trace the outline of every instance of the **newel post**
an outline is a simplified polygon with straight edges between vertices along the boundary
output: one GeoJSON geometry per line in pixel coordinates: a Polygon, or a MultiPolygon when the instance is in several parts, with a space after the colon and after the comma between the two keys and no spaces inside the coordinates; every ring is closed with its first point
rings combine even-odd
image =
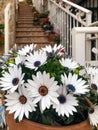
{"type": "Polygon", "coordinates": [[[92,44],[91,40],[87,40],[87,36],[91,36],[91,34],[98,34],[98,27],[76,27],[72,29],[72,56],[74,60],[75,60],[82,65],[85,65],[85,63],[88,59],[89,62],[91,59],[91,48],[92,50],[91,45],[92,44]]]}
{"type": "Polygon", "coordinates": [[[77,61],[79,63],[83,65],[85,64],[85,32],[79,32],[77,28],[73,28],[72,33],[72,55],[73,59],[77,61]]]}

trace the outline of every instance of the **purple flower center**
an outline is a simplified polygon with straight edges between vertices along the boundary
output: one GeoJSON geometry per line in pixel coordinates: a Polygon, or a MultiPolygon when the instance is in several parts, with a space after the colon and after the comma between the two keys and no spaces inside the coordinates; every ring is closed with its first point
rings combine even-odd
{"type": "Polygon", "coordinates": [[[19,82],[19,78],[15,78],[12,80],[12,83],[15,87],[19,82]]]}
{"type": "Polygon", "coordinates": [[[92,83],[91,86],[92,89],[97,90],[97,85],[92,83]]]}
{"type": "Polygon", "coordinates": [[[67,85],[67,88],[70,90],[68,91],[75,92],[75,88],[72,84],[68,84],[70,85],[67,85]]]}
{"type": "Polygon", "coordinates": [[[60,95],[58,98],[59,102],[62,104],[64,104],[66,101],[66,97],[64,95],[60,95]]]}
{"type": "Polygon", "coordinates": [[[41,62],[39,61],[35,61],[34,64],[35,67],[39,67],[41,64],[41,62]]]}

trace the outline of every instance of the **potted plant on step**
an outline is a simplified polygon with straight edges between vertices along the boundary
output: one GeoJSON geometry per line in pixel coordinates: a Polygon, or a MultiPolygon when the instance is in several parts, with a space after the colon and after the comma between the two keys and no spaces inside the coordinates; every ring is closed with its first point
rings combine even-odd
{"type": "Polygon", "coordinates": [[[32,14],[34,15],[33,22],[34,25],[40,25],[39,17],[39,13],[40,12],[36,11],[32,14]]]}
{"type": "Polygon", "coordinates": [[[48,17],[50,12],[48,11],[44,11],[46,12],[40,13],[39,18],[40,16],[40,24],[43,25],[43,24],[46,20],[48,17]]]}
{"type": "Polygon", "coordinates": [[[31,45],[27,45],[20,49],[12,49],[9,53],[8,58],[7,56],[1,60],[1,64],[0,67],[1,69],[0,86],[5,93],[5,97],[6,115],[6,120],[10,130],[68,130],[92,130],[91,126],[97,126],[98,120],[98,69],[94,68],[86,68],[82,66],[75,61],[70,58],[66,55],[64,47],[61,45],[56,46],[56,44],[52,47],[49,45],[39,50],[36,50],[36,45],[32,44],[31,45]]]}

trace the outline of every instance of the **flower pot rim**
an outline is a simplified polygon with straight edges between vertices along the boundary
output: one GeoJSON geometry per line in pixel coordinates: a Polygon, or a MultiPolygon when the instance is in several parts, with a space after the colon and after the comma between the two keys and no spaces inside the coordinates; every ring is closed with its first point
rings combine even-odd
{"type": "MultiPolygon", "coordinates": [[[[39,127],[39,128],[42,127],[48,130],[51,129],[51,130],[55,128],[55,130],[59,130],[59,128],[63,128],[62,129],[66,127],[67,128],[74,127],[78,128],[77,127],[78,124],[78,127],[85,126],[88,124],[90,124],[88,119],[85,120],[79,123],[65,126],[52,126],[44,124],[43,124],[29,120],[24,118],[21,122],[17,123],[19,125],[20,123],[20,126],[22,122],[22,124],[26,124],[39,127]]],[[[6,111],[6,115],[10,117],[7,118],[11,117],[11,119],[15,121],[14,119],[14,113],[10,114],[8,113],[10,112],[6,111]]],[[[15,122],[15,123],[16,123],[17,122],[15,122]]]]}
{"type": "Polygon", "coordinates": [[[89,121],[88,119],[87,119],[79,123],[65,126],[52,126],[44,124],[41,124],[37,122],[31,121],[27,119],[23,119],[23,121],[22,122],[30,124],[28,123],[31,123],[35,125],[42,126],[50,128],[53,128],[54,127],[58,129],[59,127],[63,127],[61,128],[66,127],[74,126],[74,127],[78,125],[80,126],[84,124],[84,125],[90,122],[89,121]]]}

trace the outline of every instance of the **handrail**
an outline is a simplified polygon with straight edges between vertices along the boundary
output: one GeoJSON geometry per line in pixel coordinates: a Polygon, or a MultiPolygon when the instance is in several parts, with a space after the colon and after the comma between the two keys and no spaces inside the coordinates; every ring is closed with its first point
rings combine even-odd
{"type": "Polygon", "coordinates": [[[98,26],[98,21],[94,22],[89,25],[89,27],[98,26]]]}
{"type": "Polygon", "coordinates": [[[49,0],[52,2],[57,6],[63,10],[74,18],[78,21],[85,26],[89,26],[87,25],[91,24],[91,20],[92,12],[89,10],[82,7],[67,0],[60,0],[59,2],[55,2],[58,0],[49,0]]]}

